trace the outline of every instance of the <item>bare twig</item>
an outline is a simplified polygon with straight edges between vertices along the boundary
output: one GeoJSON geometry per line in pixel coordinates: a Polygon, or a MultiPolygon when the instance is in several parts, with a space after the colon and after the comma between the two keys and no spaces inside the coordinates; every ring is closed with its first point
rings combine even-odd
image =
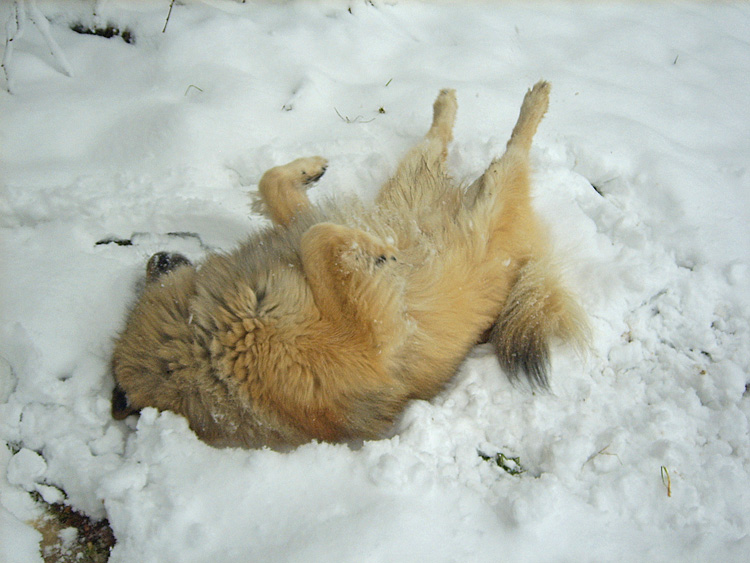
{"type": "Polygon", "coordinates": [[[11,68],[15,42],[23,36],[27,20],[31,20],[43,37],[53,57],[65,75],[72,77],[73,71],[64,53],[51,35],[49,22],[36,5],[36,0],[14,0],[14,5],[9,19],[6,24],[6,35],[5,50],[1,64],[6,80],[6,89],[11,94],[14,89],[14,78],[11,68]]]}
{"type": "Polygon", "coordinates": [[[352,119],[347,116],[343,116],[335,107],[334,110],[339,117],[343,121],[349,124],[358,123],[368,123],[374,121],[374,118],[366,120],[360,115],[352,119]]]}
{"type": "Polygon", "coordinates": [[[612,453],[607,451],[611,444],[608,444],[598,451],[590,456],[582,465],[582,467],[595,458],[600,455],[613,456],[617,458],[621,465],[623,465],[622,461],[616,453],[612,453]]]}
{"type": "Polygon", "coordinates": [[[193,88],[197,90],[202,93],[204,90],[197,86],[192,84],[190,84],[187,88],[184,94],[186,97],[191,88],[193,88]]]}
{"type": "Polygon", "coordinates": [[[1,66],[2,66],[6,80],[6,88],[9,93],[12,93],[14,88],[14,82],[10,66],[14,49],[14,42],[22,37],[25,29],[25,22],[26,18],[25,7],[22,0],[15,0],[11,15],[6,23],[6,35],[5,50],[1,66]]]}
{"type": "MultiPolygon", "coordinates": [[[[28,17],[41,33],[45,40],[52,55],[67,76],[72,77],[73,73],[72,68],[68,62],[63,52],[50,33],[50,28],[49,23],[45,16],[39,9],[36,4],[36,0],[28,0],[28,17]]],[[[21,0],[22,4],[25,1],[21,0]]]]}
{"type": "Polygon", "coordinates": [[[175,0],[171,0],[168,13],[166,19],[165,24],[163,28],[162,33],[165,33],[171,14],[172,10],[175,0]]]}

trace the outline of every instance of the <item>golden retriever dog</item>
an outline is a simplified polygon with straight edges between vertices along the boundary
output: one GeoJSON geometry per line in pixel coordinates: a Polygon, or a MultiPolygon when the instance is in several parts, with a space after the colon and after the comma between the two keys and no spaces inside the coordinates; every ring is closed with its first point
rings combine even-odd
{"type": "Polygon", "coordinates": [[[432,124],[424,139],[404,157],[371,206],[355,201],[333,201],[313,207],[305,189],[325,172],[326,160],[320,157],[302,158],[266,171],[257,188],[273,225],[253,235],[233,252],[211,255],[196,267],[179,254],[154,254],[147,267],[147,283],[115,345],[112,362],[114,376],[113,415],[120,419],[147,406],[184,415],[199,438],[215,446],[288,448],[313,440],[333,442],[384,437],[411,399],[430,399],[442,390],[474,344],[487,339],[492,342],[502,366],[512,379],[524,372],[533,384],[545,387],[552,339],[581,343],[586,333],[586,319],[572,295],[562,287],[550,256],[550,246],[531,204],[529,153],[533,136],[548,107],[550,84],[541,81],[527,92],[504,155],[494,160],[482,176],[464,190],[448,175],[445,162],[457,108],[454,90],[441,90],[434,104],[432,124]]]}

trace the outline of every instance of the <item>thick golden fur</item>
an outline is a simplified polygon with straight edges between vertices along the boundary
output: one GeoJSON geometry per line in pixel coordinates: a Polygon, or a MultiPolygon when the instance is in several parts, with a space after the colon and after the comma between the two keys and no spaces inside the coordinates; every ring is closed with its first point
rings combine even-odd
{"type": "Polygon", "coordinates": [[[544,385],[549,342],[554,336],[579,341],[586,323],[574,300],[562,289],[550,261],[548,243],[531,206],[528,156],[532,139],[548,105],[549,85],[542,81],[527,93],[504,156],[493,161],[485,173],[465,191],[455,186],[444,167],[457,107],[453,90],[443,90],[435,101],[433,123],[424,140],[407,154],[370,208],[354,201],[312,206],[305,193],[306,185],[323,174],[327,162],[319,157],[303,158],[265,172],[258,189],[274,226],[253,236],[232,253],[211,255],[197,268],[179,259],[161,275],[152,275],[115,346],[112,365],[117,385],[112,410],[118,418],[148,406],[183,414],[200,438],[217,446],[293,446],[311,440],[335,441],[378,438],[389,430],[409,399],[430,399],[443,388],[469,350],[487,333],[510,375],[526,370],[532,380],[544,385]]]}

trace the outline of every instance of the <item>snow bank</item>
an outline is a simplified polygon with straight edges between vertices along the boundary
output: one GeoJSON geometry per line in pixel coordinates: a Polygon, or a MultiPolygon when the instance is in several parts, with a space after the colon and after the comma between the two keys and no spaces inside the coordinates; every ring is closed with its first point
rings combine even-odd
{"type": "Polygon", "coordinates": [[[74,74],[66,77],[40,32],[28,24],[12,53],[13,95],[0,91],[0,138],[3,146],[0,209],[0,438],[13,449],[0,448],[0,559],[37,561],[38,534],[26,523],[39,513],[26,491],[37,491],[48,501],[62,500],[96,518],[108,517],[117,539],[112,561],[544,561],[743,560],[750,549],[750,460],[748,378],[750,363],[750,218],[747,156],[750,152],[748,8],[745,4],[460,4],[340,2],[237,3],[217,0],[175,4],[166,33],[162,33],[169,2],[112,2],[102,3],[38,2],[74,74]],[[410,405],[392,438],[358,445],[309,444],[290,453],[212,449],[196,440],[180,417],[147,409],[138,421],[116,422],[109,417],[109,355],[148,256],[158,250],[178,250],[197,260],[209,250],[230,248],[264,220],[250,214],[247,197],[266,168],[304,155],[323,154],[331,163],[312,198],[347,190],[369,199],[403,152],[425,132],[438,88],[456,87],[460,106],[450,164],[459,179],[476,175],[503,149],[525,89],[542,76],[553,83],[553,102],[533,147],[537,207],[547,220],[571,283],[578,289],[595,331],[587,358],[556,349],[551,393],[539,395],[509,384],[487,347],[477,346],[440,398],[410,405]],[[76,34],[69,28],[75,24],[127,27],[135,42],[76,34]],[[497,461],[516,457],[523,472],[512,476],[497,461]]]}

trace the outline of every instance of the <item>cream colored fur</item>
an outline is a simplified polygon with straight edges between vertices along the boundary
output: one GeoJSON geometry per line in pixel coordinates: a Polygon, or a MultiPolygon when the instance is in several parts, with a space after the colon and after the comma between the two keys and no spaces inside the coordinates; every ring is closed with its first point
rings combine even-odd
{"type": "Polygon", "coordinates": [[[148,283],[117,342],[111,364],[119,391],[130,405],[113,407],[119,417],[148,406],[185,415],[197,435],[214,446],[288,447],[312,440],[335,441],[378,438],[388,432],[409,400],[433,398],[451,378],[468,351],[489,331],[502,362],[512,374],[525,369],[536,382],[545,383],[548,343],[554,336],[580,342],[585,332],[585,320],[575,301],[560,285],[549,258],[549,246],[531,206],[528,155],[532,139],[548,105],[549,85],[541,81],[527,93],[505,153],[467,190],[458,189],[444,169],[456,111],[455,92],[443,89],[434,104],[433,124],[423,141],[407,154],[370,208],[355,202],[312,206],[305,193],[306,185],[323,174],[327,162],[321,157],[303,158],[265,172],[258,189],[274,226],[257,234],[232,253],[211,255],[199,268],[184,264],[148,283]]]}

